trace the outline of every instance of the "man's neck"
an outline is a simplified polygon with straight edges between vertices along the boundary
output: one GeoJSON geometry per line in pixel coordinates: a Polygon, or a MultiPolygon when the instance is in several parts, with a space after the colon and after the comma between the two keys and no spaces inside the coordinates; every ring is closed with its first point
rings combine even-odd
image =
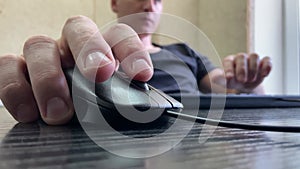
{"type": "Polygon", "coordinates": [[[139,35],[139,37],[144,45],[147,51],[149,51],[149,53],[155,53],[160,51],[160,48],[153,45],[152,42],[152,36],[149,34],[145,35],[144,33],[143,35],[139,35]]]}

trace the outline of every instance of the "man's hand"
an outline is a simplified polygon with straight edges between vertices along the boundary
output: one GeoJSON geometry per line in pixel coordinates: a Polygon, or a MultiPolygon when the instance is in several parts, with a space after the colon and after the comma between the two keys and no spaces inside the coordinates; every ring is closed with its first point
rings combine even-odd
{"type": "Polygon", "coordinates": [[[87,17],[81,16],[78,16],[68,19],[62,31],[62,36],[58,41],[46,36],[35,36],[28,39],[24,46],[23,55],[19,56],[11,54],[0,57],[0,98],[7,109],[15,119],[21,122],[31,122],[37,120],[40,116],[47,123],[51,125],[65,124],[73,117],[74,113],[73,105],[68,86],[63,72],[63,68],[77,66],[83,75],[90,80],[99,82],[104,81],[110,77],[117,68],[119,62],[124,71],[132,78],[143,81],[147,81],[152,77],[153,71],[152,63],[149,54],[144,48],[142,43],[135,32],[128,26],[121,24],[113,26],[106,32],[101,34],[95,23],[87,17]]]}
{"type": "Polygon", "coordinates": [[[257,88],[269,74],[271,70],[272,66],[271,62],[269,57],[265,57],[261,59],[260,59],[258,55],[254,53],[249,54],[249,55],[243,53],[239,53],[241,54],[227,56],[224,60],[223,63],[224,68],[225,76],[227,80],[227,88],[230,89],[234,89],[238,92],[245,93],[252,93],[257,91],[254,90],[261,90],[256,93],[262,93],[261,89],[257,89],[257,88]]]}
{"type": "Polygon", "coordinates": [[[208,73],[208,75],[204,77],[200,84],[204,92],[225,93],[223,92],[246,93],[251,93],[264,94],[264,91],[261,85],[263,81],[269,74],[272,68],[272,65],[269,57],[265,57],[261,59],[257,54],[253,53],[249,54],[240,53],[236,55],[231,55],[224,58],[223,63],[224,70],[216,69],[208,73]]]}

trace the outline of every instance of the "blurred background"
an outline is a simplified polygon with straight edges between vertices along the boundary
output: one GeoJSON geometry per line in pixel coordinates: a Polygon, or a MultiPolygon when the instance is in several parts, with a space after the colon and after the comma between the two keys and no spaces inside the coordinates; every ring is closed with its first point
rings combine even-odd
{"type": "MultiPolygon", "coordinates": [[[[270,56],[273,62],[274,68],[270,76],[265,82],[267,92],[271,94],[277,94],[286,93],[299,94],[299,10],[299,0],[183,0],[163,0],[164,6],[164,13],[171,14],[183,18],[198,28],[205,33],[215,47],[220,57],[222,58],[230,54],[241,52],[256,52],[263,56],[270,56]]],[[[93,19],[100,28],[111,21],[115,20],[115,16],[110,7],[110,0],[0,0],[0,55],[7,53],[22,53],[22,47],[27,38],[33,35],[44,34],[54,38],[59,38],[63,25],[68,17],[76,15],[84,15],[93,19]]],[[[207,56],[218,65],[221,64],[215,56],[207,56]]],[[[186,42],[193,41],[193,36],[183,40],[186,42]]],[[[156,40],[161,41],[158,37],[156,40]]]]}

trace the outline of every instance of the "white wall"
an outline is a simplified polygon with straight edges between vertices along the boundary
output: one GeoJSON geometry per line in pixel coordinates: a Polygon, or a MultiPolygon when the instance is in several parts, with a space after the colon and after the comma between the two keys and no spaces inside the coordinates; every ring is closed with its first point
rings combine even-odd
{"type": "Polygon", "coordinates": [[[299,70],[300,68],[299,63],[300,65],[299,48],[299,38],[300,40],[299,33],[299,0],[287,0],[285,1],[284,2],[284,36],[284,60],[285,58],[284,67],[284,89],[285,93],[292,94],[299,94],[300,92],[299,85],[300,87],[300,74],[299,70]]]}
{"type": "Polygon", "coordinates": [[[282,0],[255,0],[254,9],[255,12],[254,17],[254,51],[262,55],[271,57],[273,65],[273,69],[270,75],[264,83],[267,93],[275,94],[279,94],[284,92],[284,88],[283,77],[284,75],[282,70],[284,69],[283,62],[284,64],[283,57],[283,21],[282,4],[282,0]]]}
{"type": "MultiPolygon", "coordinates": [[[[199,20],[198,26],[208,37],[211,41],[215,47],[221,58],[225,57],[228,55],[235,54],[241,52],[247,52],[247,4],[248,6],[247,0],[199,0],[198,11],[199,20]]],[[[218,64],[218,58],[214,58],[213,56],[209,56],[212,61],[216,64],[218,64]]]]}

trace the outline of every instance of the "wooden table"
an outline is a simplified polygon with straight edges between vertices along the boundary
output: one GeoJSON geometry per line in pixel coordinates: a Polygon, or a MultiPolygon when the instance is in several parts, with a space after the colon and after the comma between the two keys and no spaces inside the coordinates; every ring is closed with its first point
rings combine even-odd
{"type": "MultiPolygon", "coordinates": [[[[49,126],[40,121],[32,124],[17,124],[13,119],[4,120],[5,109],[1,107],[0,142],[0,169],[29,168],[47,168],[51,169],[70,168],[78,168],[83,169],[92,168],[115,169],[125,169],[129,168],[138,169],[198,169],[240,168],[244,169],[249,168],[263,169],[268,168],[276,169],[282,168],[287,169],[300,167],[300,133],[291,133],[256,131],[219,127],[215,130],[201,124],[195,124],[187,136],[176,146],[171,150],[163,154],[149,158],[139,159],[134,159],[117,156],[105,150],[97,145],[84,131],[78,123],[73,123],[63,126],[49,126]],[[199,136],[209,136],[207,141],[203,143],[199,143],[199,136]]],[[[300,109],[266,109],[228,110],[223,114],[222,119],[229,120],[237,120],[245,122],[287,125],[300,125],[300,109]]],[[[125,144],[119,148],[129,152],[139,151],[138,146],[139,142],[122,140],[112,132],[100,131],[97,136],[98,138],[118,146],[120,144],[125,144]]],[[[164,128],[155,127],[147,130],[125,130],[123,134],[146,138],[149,135],[161,132],[164,128]]],[[[177,133],[182,129],[178,129],[177,131],[165,137],[165,139],[171,141],[177,139],[177,133]]],[[[155,150],[156,147],[147,146],[148,150],[155,150]]]]}

